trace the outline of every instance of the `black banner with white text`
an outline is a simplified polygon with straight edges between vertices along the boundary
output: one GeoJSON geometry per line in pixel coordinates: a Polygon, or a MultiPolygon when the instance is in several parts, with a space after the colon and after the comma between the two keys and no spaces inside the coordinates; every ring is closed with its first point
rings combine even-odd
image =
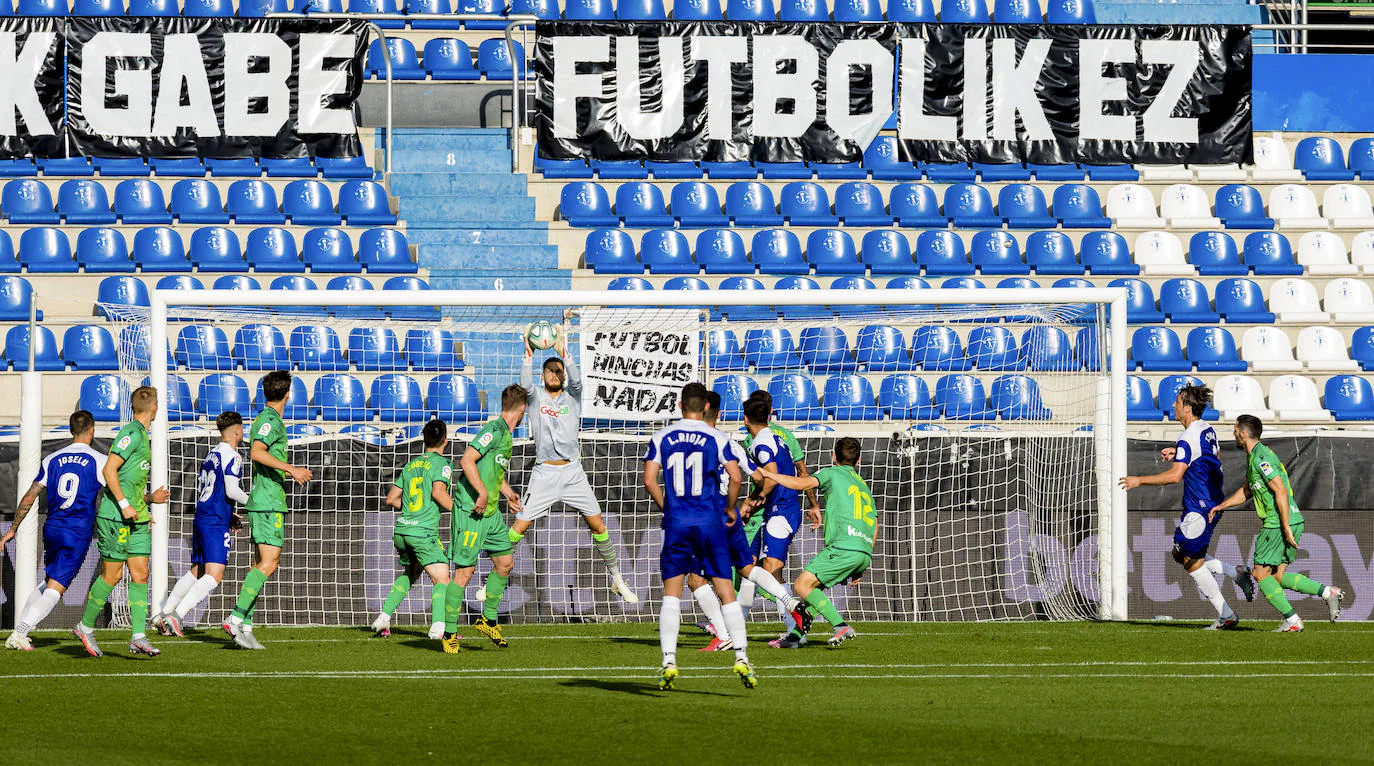
{"type": "Polygon", "coordinates": [[[541,156],[553,159],[688,161],[855,162],[895,112],[901,157],[911,161],[1063,164],[1172,163],[1217,164],[1251,160],[1251,49],[1248,26],[1132,26],[896,24],[540,22],[535,62],[538,92],[536,120],[541,156]]]}

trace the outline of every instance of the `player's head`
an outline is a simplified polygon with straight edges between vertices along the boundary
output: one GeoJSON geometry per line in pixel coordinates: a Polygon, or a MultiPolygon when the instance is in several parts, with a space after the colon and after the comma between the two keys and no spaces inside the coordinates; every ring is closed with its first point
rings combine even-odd
{"type": "Polygon", "coordinates": [[[743,404],[743,414],[747,425],[761,428],[767,426],[771,411],[770,405],[761,398],[751,397],[743,404]]]}
{"type": "Polygon", "coordinates": [[[425,449],[442,453],[448,442],[447,436],[448,432],[446,423],[440,419],[436,419],[426,422],[422,432],[425,449]]]}
{"type": "Polygon", "coordinates": [[[857,466],[861,456],[861,444],[857,439],[850,437],[843,437],[836,441],[834,447],[834,460],[837,465],[857,466]]]}
{"type": "Polygon", "coordinates": [[[243,418],[239,413],[232,411],[226,411],[218,415],[215,422],[216,427],[221,436],[221,441],[235,448],[241,442],[243,434],[243,418]]]}
{"type": "Polygon", "coordinates": [[[89,443],[93,437],[95,420],[91,412],[83,409],[74,412],[69,418],[69,428],[74,440],[89,443]]]}
{"type": "Polygon", "coordinates": [[[720,394],[713,390],[708,390],[707,395],[707,405],[704,411],[703,416],[704,421],[714,427],[719,419],[721,412],[722,398],[720,394]]]}
{"type": "Polygon", "coordinates": [[[283,370],[277,370],[269,373],[262,378],[263,396],[265,401],[269,404],[275,404],[284,403],[290,395],[292,380],[290,373],[283,370]]]}
{"type": "Polygon", "coordinates": [[[132,412],[135,418],[141,419],[145,417],[149,420],[155,417],[157,410],[157,390],[151,386],[140,386],[133,391],[130,398],[132,412]]]}
{"type": "Polygon", "coordinates": [[[529,391],[517,384],[511,384],[502,391],[501,403],[503,416],[519,415],[513,422],[517,425],[522,420],[529,401],[529,391]]]}
{"type": "Polygon", "coordinates": [[[753,400],[757,400],[763,402],[768,411],[769,418],[771,417],[773,406],[772,394],[765,389],[758,389],[751,394],[746,401],[753,400]]]}
{"type": "Polygon", "coordinates": [[[566,382],[566,369],[563,360],[555,355],[544,360],[542,367],[542,375],[545,388],[554,394],[562,391],[566,382]]]}
{"type": "Polygon", "coordinates": [[[1237,417],[1234,428],[1234,437],[1238,446],[1247,449],[1260,441],[1263,428],[1262,421],[1257,417],[1246,413],[1237,417]]]}
{"type": "Polygon", "coordinates": [[[1175,419],[1182,422],[1200,419],[1212,400],[1212,390],[1203,385],[1188,385],[1179,390],[1173,406],[1175,419]]]}
{"type": "Polygon", "coordinates": [[[684,385],[680,395],[680,408],[684,416],[704,417],[704,413],[707,406],[710,392],[704,385],[698,382],[692,382],[684,385]]]}

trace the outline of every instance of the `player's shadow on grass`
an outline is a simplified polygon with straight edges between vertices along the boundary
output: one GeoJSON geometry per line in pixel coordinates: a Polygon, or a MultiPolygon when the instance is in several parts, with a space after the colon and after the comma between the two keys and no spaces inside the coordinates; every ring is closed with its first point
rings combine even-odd
{"type": "Polygon", "coordinates": [[[650,696],[657,697],[669,695],[677,696],[687,694],[717,696],[734,696],[710,691],[679,689],[669,692],[659,691],[656,683],[648,682],[608,680],[602,679],[585,678],[558,682],[560,686],[572,688],[592,689],[643,696],[650,696]]]}
{"type": "MultiPolygon", "coordinates": [[[[1201,622],[1175,621],[1133,620],[1126,623],[1135,626],[1168,629],[1180,629],[1198,631],[1204,631],[1204,626],[1201,622]]],[[[1242,624],[1228,630],[1219,632],[1255,632],[1261,629],[1242,624]]]]}
{"type": "Polygon", "coordinates": [[[642,637],[620,636],[613,636],[608,638],[612,643],[651,646],[658,647],[660,642],[658,637],[642,637]]]}

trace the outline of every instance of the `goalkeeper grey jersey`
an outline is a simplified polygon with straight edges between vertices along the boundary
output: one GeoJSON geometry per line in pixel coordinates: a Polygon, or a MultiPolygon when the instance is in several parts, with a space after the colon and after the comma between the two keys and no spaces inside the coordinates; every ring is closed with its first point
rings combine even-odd
{"type": "Polygon", "coordinates": [[[524,358],[521,369],[521,385],[530,391],[529,404],[526,415],[536,450],[536,463],[555,461],[570,461],[579,459],[580,403],[582,384],[577,366],[571,357],[563,360],[567,377],[564,390],[556,396],[550,396],[541,379],[535,381],[532,358],[524,358]]]}

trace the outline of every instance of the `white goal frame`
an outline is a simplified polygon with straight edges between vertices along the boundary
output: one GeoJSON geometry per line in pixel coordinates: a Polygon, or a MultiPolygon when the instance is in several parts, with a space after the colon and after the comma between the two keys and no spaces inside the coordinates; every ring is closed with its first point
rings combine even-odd
{"type": "MultiPolygon", "coordinates": [[[[466,307],[561,306],[642,307],[649,301],[661,308],[739,307],[757,305],[763,295],[772,306],[834,306],[911,307],[1088,304],[1106,308],[1106,391],[1099,389],[1093,395],[1109,397],[1106,422],[1094,423],[1094,438],[1107,449],[1104,457],[1099,449],[1096,469],[1099,505],[1097,514],[1100,593],[1098,618],[1109,620],[1127,620],[1127,577],[1129,557],[1125,491],[1116,486],[1116,478],[1126,474],[1126,437],[1127,291],[1123,288],[1052,288],[816,290],[798,291],[668,291],[510,290],[351,291],[213,290],[182,291],[157,289],[150,294],[149,349],[167,348],[169,310],[176,308],[298,307],[304,305],[332,307],[462,306],[466,307]]],[[[170,486],[169,429],[167,402],[169,370],[164,353],[151,353],[148,377],[157,390],[159,410],[153,425],[150,487],[170,486]]],[[[170,523],[168,504],[152,505],[151,603],[161,604],[168,591],[170,523]]]]}

